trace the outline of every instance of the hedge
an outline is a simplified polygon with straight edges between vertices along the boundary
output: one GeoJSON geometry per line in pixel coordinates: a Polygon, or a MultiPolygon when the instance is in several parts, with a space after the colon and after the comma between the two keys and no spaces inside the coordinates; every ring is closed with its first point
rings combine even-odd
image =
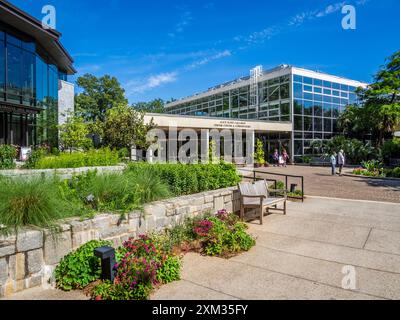
{"type": "Polygon", "coordinates": [[[139,173],[144,170],[152,170],[164,181],[168,184],[172,193],[177,196],[197,193],[205,191],[219,189],[234,186],[241,180],[236,170],[236,167],[232,164],[222,162],[217,164],[159,164],[137,163],[129,163],[127,170],[139,173]]]}

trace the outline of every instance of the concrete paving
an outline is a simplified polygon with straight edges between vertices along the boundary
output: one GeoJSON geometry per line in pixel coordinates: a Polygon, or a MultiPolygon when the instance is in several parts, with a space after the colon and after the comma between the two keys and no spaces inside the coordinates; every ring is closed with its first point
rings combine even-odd
{"type": "Polygon", "coordinates": [[[227,299],[379,299],[400,299],[400,205],[396,204],[320,198],[308,198],[305,203],[293,202],[289,203],[287,216],[273,214],[265,218],[264,225],[260,225],[255,221],[249,224],[251,233],[257,237],[257,245],[249,251],[228,260],[189,254],[185,256],[182,276],[182,280],[162,287],[152,295],[152,299],[202,299],[205,289],[210,299],[218,299],[223,294],[228,295],[227,299]],[[349,290],[343,288],[342,283],[345,275],[343,268],[352,265],[355,269],[355,289],[349,290]],[[199,286],[199,293],[185,289],[190,282],[190,287],[199,286]]]}
{"type": "MultiPolygon", "coordinates": [[[[304,202],[289,202],[287,215],[274,214],[266,217],[262,226],[255,221],[249,223],[249,232],[257,238],[257,245],[249,251],[228,260],[214,257],[206,257],[191,253],[186,255],[183,261],[182,280],[163,286],[152,294],[151,299],[157,300],[162,299],[206,300],[215,299],[227,300],[248,299],[400,299],[400,205],[395,203],[348,200],[310,197],[304,202]],[[349,266],[355,267],[355,289],[344,289],[342,285],[345,276],[343,268],[349,266]]],[[[88,299],[81,292],[66,293],[56,290],[43,290],[38,288],[17,294],[12,299],[88,299]]]]}

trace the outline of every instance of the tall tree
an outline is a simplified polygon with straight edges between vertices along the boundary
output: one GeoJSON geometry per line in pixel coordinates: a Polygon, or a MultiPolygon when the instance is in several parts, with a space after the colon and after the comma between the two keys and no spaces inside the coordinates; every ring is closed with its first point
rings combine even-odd
{"type": "Polygon", "coordinates": [[[121,86],[117,79],[108,75],[103,76],[99,78],[90,74],[85,74],[85,75],[77,79],[77,85],[84,90],[79,94],[75,98],[76,112],[83,117],[85,121],[89,122],[104,121],[106,112],[112,108],[120,104],[127,104],[128,102],[125,96],[125,91],[121,86]]]}
{"type": "Polygon", "coordinates": [[[376,142],[378,146],[382,146],[386,138],[392,138],[395,131],[400,124],[400,50],[388,58],[386,64],[379,70],[375,76],[375,81],[365,89],[360,88],[356,91],[361,104],[348,106],[338,119],[338,126],[342,133],[348,137],[353,138],[364,139],[366,134],[370,134],[376,142]]]}
{"type": "Polygon", "coordinates": [[[102,134],[104,143],[113,148],[128,148],[129,152],[133,146],[144,149],[148,146],[146,139],[147,132],[155,127],[152,119],[149,124],[144,122],[144,112],[135,110],[126,104],[121,104],[112,108],[107,111],[104,123],[102,125],[102,134]]]}
{"type": "Polygon", "coordinates": [[[396,128],[400,122],[400,50],[388,58],[386,63],[378,72],[375,77],[375,82],[366,88],[367,89],[359,91],[359,96],[370,119],[373,119],[375,123],[375,129],[378,135],[377,139],[378,145],[382,145],[386,137],[392,137],[396,128]]]}
{"type": "Polygon", "coordinates": [[[158,98],[148,102],[138,102],[133,104],[132,107],[139,111],[141,111],[149,113],[162,113],[166,112],[164,107],[165,103],[163,99],[158,98]]]}

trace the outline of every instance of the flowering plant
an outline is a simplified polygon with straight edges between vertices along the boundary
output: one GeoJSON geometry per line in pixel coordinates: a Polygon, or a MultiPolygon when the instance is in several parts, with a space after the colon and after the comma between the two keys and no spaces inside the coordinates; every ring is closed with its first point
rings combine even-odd
{"type": "Polygon", "coordinates": [[[208,236],[209,233],[213,226],[213,222],[207,219],[203,220],[201,220],[195,223],[194,228],[193,230],[196,235],[200,237],[204,237],[208,236]]]}

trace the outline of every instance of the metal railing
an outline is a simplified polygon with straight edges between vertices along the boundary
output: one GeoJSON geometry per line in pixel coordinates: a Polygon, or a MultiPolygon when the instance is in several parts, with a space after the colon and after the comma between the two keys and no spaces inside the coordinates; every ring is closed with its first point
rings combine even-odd
{"type": "MultiPolygon", "coordinates": [[[[260,180],[264,180],[268,182],[273,182],[274,184],[275,189],[277,189],[277,183],[278,179],[274,179],[266,177],[265,176],[273,176],[284,177],[285,190],[291,191],[292,194],[293,190],[289,190],[288,187],[289,178],[298,179],[302,182],[300,183],[301,187],[301,195],[297,196],[293,195],[289,193],[288,198],[302,200],[300,201],[304,202],[304,176],[295,175],[291,175],[279,173],[267,172],[263,171],[253,170],[253,174],[252,176],[248,176],[242,175],[243,178],[253,179],[251,180],[255,181],[260,180]]],[[[297,183],[292,185],[297,186],[297,183]]]]}

